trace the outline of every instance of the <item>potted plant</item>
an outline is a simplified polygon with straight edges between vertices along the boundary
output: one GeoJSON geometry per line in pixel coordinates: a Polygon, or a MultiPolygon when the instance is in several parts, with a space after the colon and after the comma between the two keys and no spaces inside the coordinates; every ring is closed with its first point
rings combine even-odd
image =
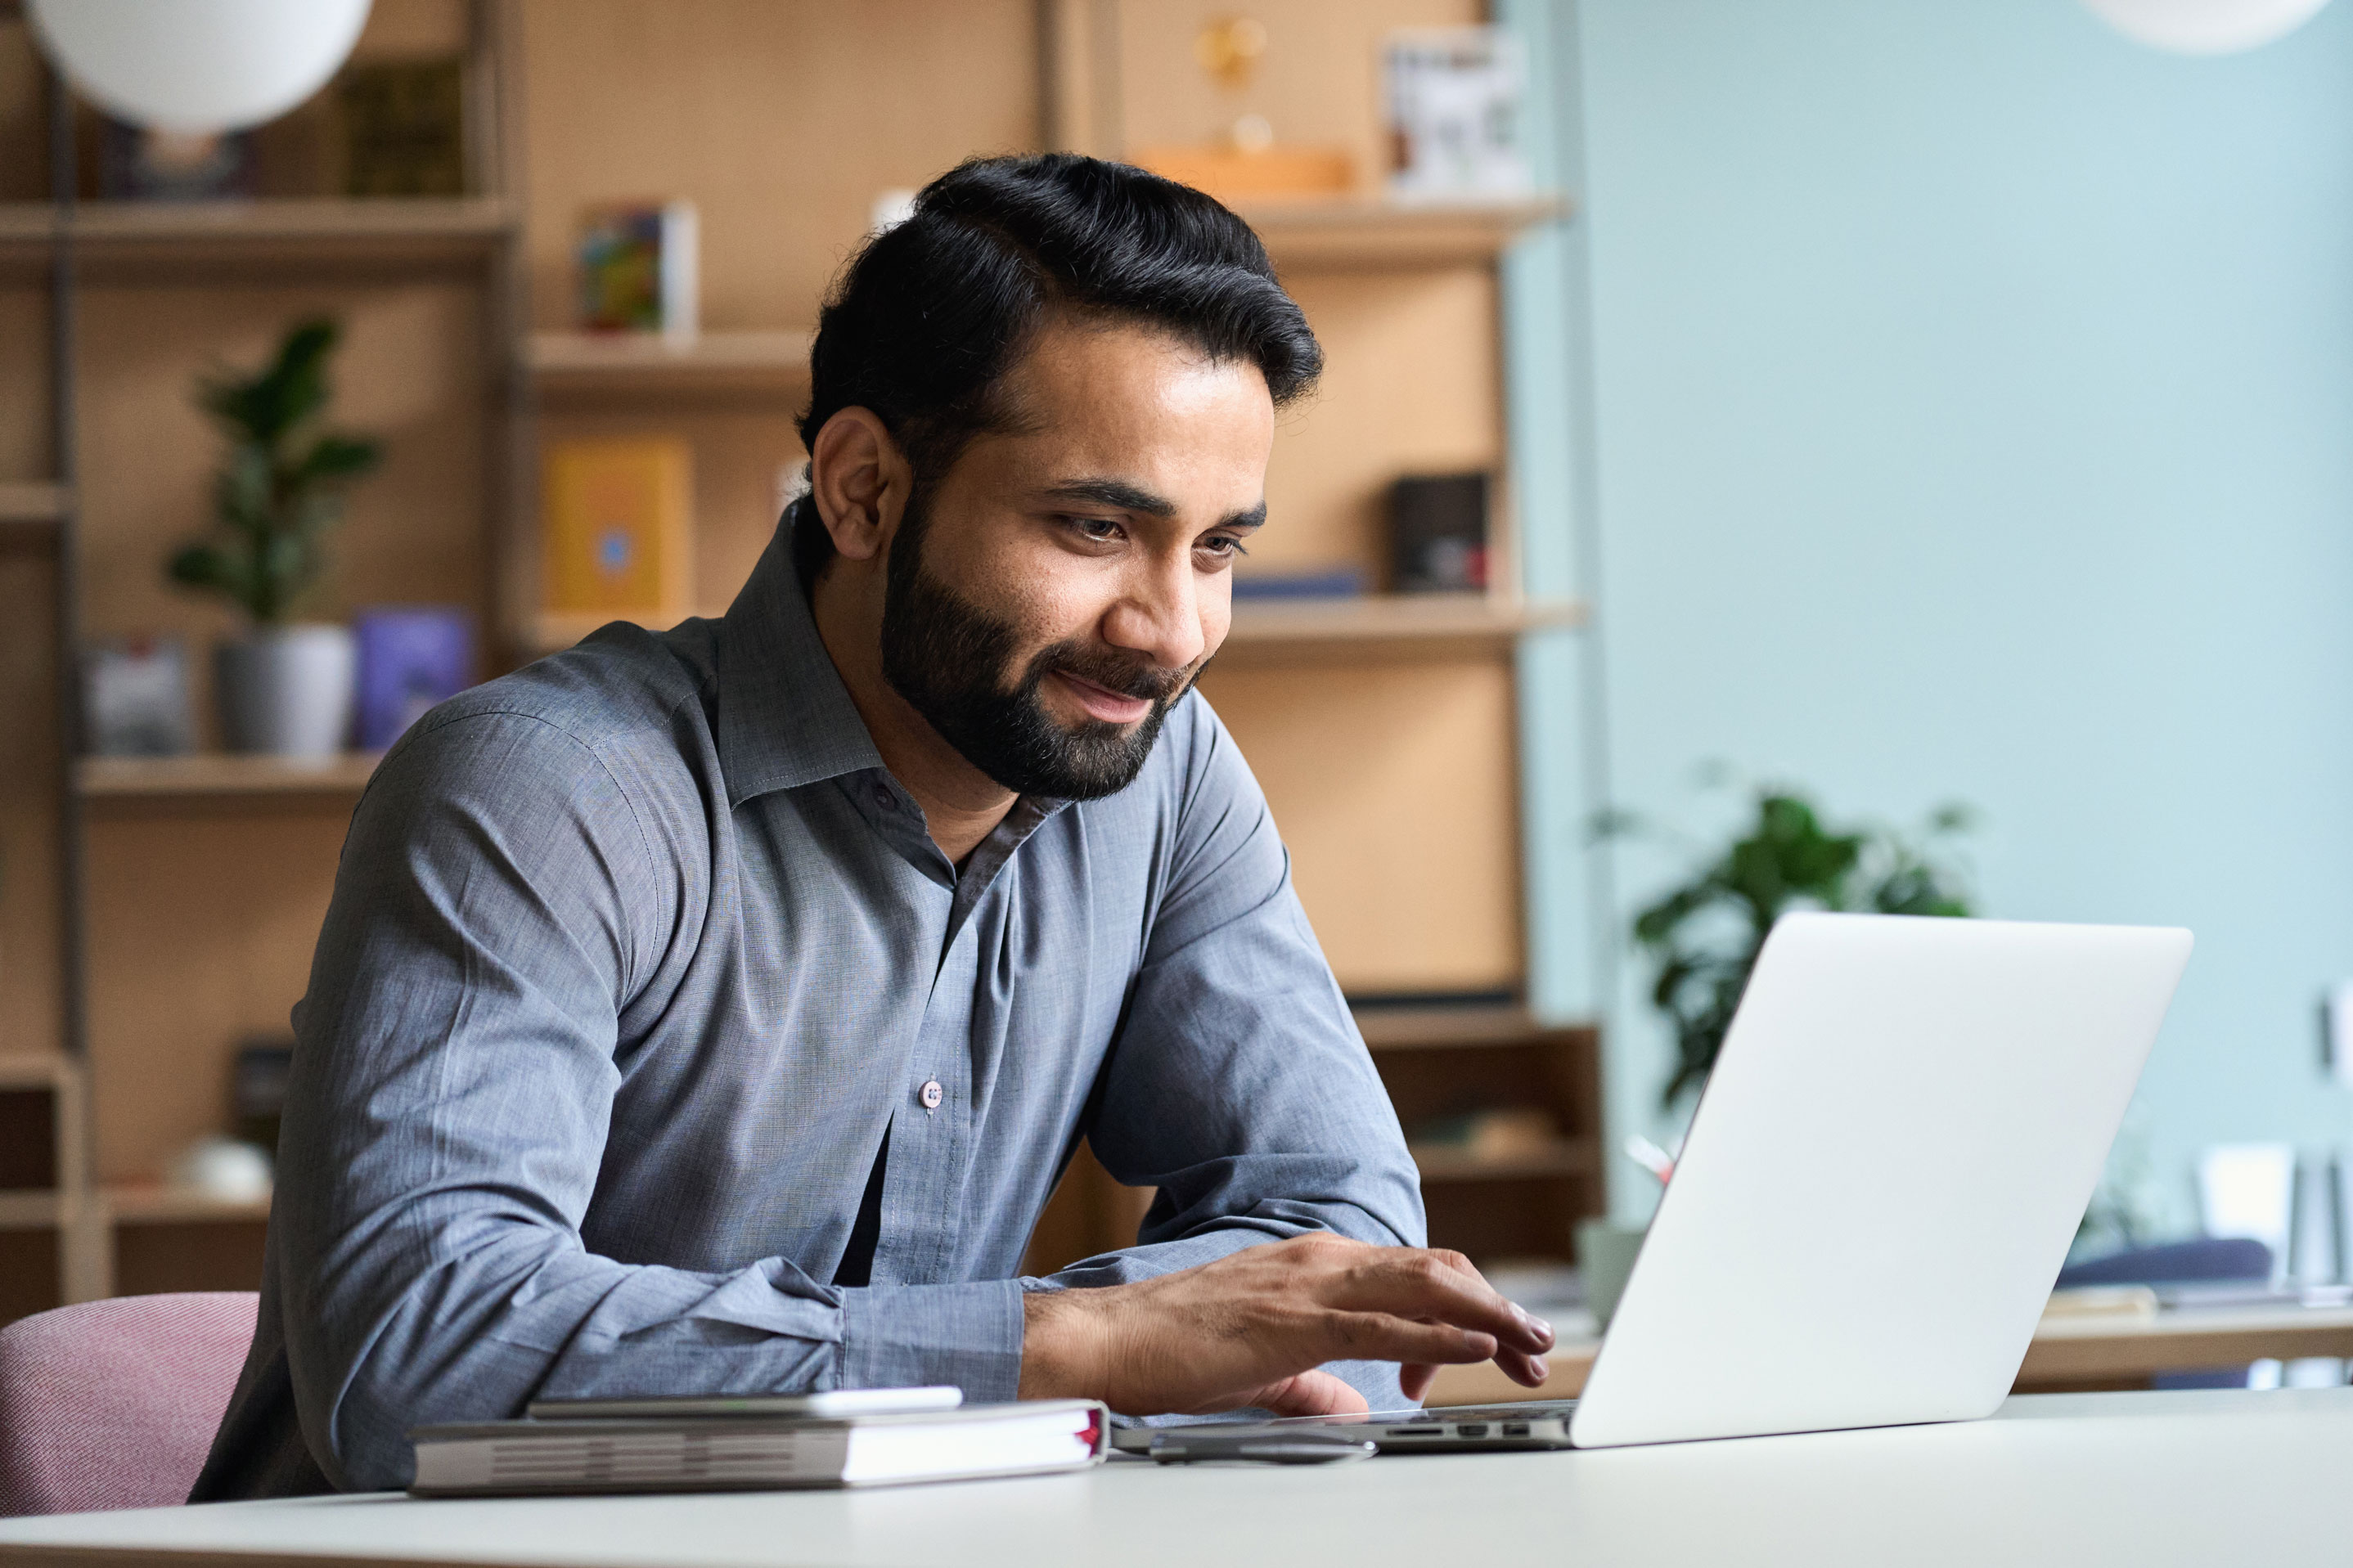
{"type": "MultiPolygon", "coordinates": [[[[1810,800],[1793,788],[1764,787],[1756,792],[1754,819],[1728,847],[1705,859],[1690,878],[1639,912],[1632,927],[1633,940],[1657,964],[1651,998],[1676,1036],[1676,1066],[1661,1097],[1666,1107],[1705,1082],[1766,936],[1780,914],[1792,907],[1956,918],[1970,915],[1971,896],[1960,869],[1935,854],[1935,846],[1969,828],[1973,816],[1967,807],[1949,804],[1932,813],[1918,841],[1883,826],[1826,829],[1810,800]]],[[[1620,816],[1601,825],[1610,836],[1641,830],[1634,819],[1620,816]]]]}
{"type": "Polygon", "coordinates": [[[167,574],[175,584],[219,593],[246,612],[248,634],[216,649],[216,693],[226,742],[231,751],[306,757],[328,757],[343,748],[352,720],[354,654],[351,632],[342,626],[297,623],[292,616],[325,566],[324,538],[339,519],[345,487],[378,464],[379,443],[322,426],[331,394],[325,370],[340,332],[332,320],[311,318],[291,328],[270,363],[251,377],[220,376],[201,383],[197,401],[229,437],[228,452],[215,481],[216,537],[188,542],[171,556],[167,574]]]}

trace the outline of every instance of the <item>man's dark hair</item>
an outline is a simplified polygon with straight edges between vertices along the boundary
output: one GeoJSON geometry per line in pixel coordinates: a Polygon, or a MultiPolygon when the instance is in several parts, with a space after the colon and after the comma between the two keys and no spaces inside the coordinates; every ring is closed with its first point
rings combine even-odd
{"type": "MultiPolygon", "coordinates": [[[[870,238],[839,278],[822,311],[812,355],[812,403],[798,423],[805,447],[839,409],[862,405],[880,418],[909,459],[919,492],[944,474],[974,437],[1006,426],[997,389],[1047,319],[1062,312],[1148,324],[1178,334],[1218,360],[1246,360],[1258,366],[1278,407],[1307,392],[1322,370],[1322,353],[1299,308],[1281,288],[1262,246],[1245,223],[1207,195],[1129,166],[1068,153],[969,160],[920,192],[911,218],[870,238]]],[[[835,550],[812,501],[804,496],[789,513],[801,583],[811,585],[835,550]]]]}

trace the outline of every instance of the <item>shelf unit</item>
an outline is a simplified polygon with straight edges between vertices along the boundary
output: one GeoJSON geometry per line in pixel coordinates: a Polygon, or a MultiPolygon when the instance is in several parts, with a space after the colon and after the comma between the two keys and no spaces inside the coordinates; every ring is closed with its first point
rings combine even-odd
{"type": "MultiPolygon", "coordinates": [[[[74,431],[74,349],[120,309],[185,287],[299,306],[462,288],[468,305],[421,353],[448,360],[444,384],[407,395],[403,421],[442,405],[470,410],[466,423],[400,431],[395,448],[480,479],[480,536],[466,539],[492,641],[491,669],[577,640],[603,618],[537,616],[535,475],[543,438],[653,426],[691,431],[697,453],[701,569],[691,604],[724,605],[766,539],[778,473],[800,459],[790,420],[806,391],[809,330],[826,276],[857,241],[876,189],[917,183],[973,149],[1048,144],[1103,153],[1207,132],[1145,122],[1183,109],[1158,60],[1189,58],[1153,31],[1194,24],[1142,0],[979,0],[928,14],[923,66],[856,16],[756,0],[685,0],[675,27],[630,29],[628,0],[562,0],[567,40],[532,29],[532,100],[522,97],[522,16],[546,23],[553,0],[463,0],[475,196],[444,201],[282,197],[222,204],[0,203],[0,288],[56,282],[60,356],[56,481],[0,485],[0,556],[49,563],[58,586],[57,689],[69,694],[83,521],[139,527],[142,561],[165,540],[140,497],[71,467],[77,439],[124,464],[137,425],[74,431]],[[685,343],[562,331],[572,226],[583,204],[652,191],[694,196],[704,211],[706,332],[685,343]],[[796,147],[829,129],[823,102],[790,90],[824,59],[830,90],[894,107],[870,160],[800,160],[749,176],[693,126],[735,124],[743,145],[796,147]],[[715,79],[707,57],[721,38],[747,68],[715,79]],[[1059,47],[1116,13],[1126,35],[1059,47]],[[85,282],[114,290],[73,315],[85,282]],[[640,105],[625,127],[608,114],[617,100],[640,105]],[[640,50],[579,42],[629,35],[640,50]]],[[[58,1043],[84,1104],[75,1199],[10,1199],[0,1214],[54,1215],[66,1294],[184,1283],[257,1259],[263,1206],[194,1203],[149,1182],[185,1128],[141,1100],[210,1100],[233,1010],[165,941],[153,907],[186,899],[204,961],[282,1015],[299,979],[345,818],[375,761],[347,756],[321,768],[204,756],[59,762],[53,809],[60,848],[58,1043]],[[215,835],[149,897],[177,830],[215,835]],[[83,932],[105,991],[86,1030],[83,932]],[[142,1047],[140,1079],[117,1047],[150,1026],[163,1044],[142,1047]],[[111,982],[136,966],[143,1011],[123,1005],[111,982]],[[85,920],[75,901],[95,881],[102,904],[85,920]]],[[[1462,952],[1508,952],[1517,942],[1512,651],[1523,637],[1575,629],[1580,607],[1516,596],[1506,496],[1493,595],[1244,603],[1206,685],[1269,787],[1314,917],[1353,990],[1496,989],[1514,973],[1463,973],[1462,952]],[[1409,822],[1402,885],[1358,889],[1347,880],[1366,837],[1409,822]],[[1360,771],[1359,817],[1324,812],[1308,787],[1360,771]],[[1476,784],[1433,817],[1420,770],[1462,773],[1476,784]],[[1418,944],[1439,957],[1384,984],[1418,944]],[[1427,888],[1466,866],[1469,890],[1427,888]]],[[[1371,552],[1379,484],[1395,472],[1503,467],[1494,265],[1517,237],[1567,216],[1565,202],[1543,197],[1410,205],[1366,197],[1242,205],[1329,350],[1332,367],[1315,405],[1284,421],[1261,563],[1311,568],[1371,552]]],[[[1575,1216],[1598,1205],[1589,1035],[1454,1009],[1418,1021],[1367,1008],[1360,1020],[1406,1120],[1444,1114],[1467,1094],[1553,1108],[1562,1141],[1504,1168],[1424,1147],[1437,1237],[1470,1250],[1563,1254],[1575,1216]]],[[[1463,20],[1445,0],[1399,0],[1376,18],[1337,0],[1291,0],[1354,60],[1388,25],[1463,20]]],[[[1365,103],[1312,91],[1277,118],[1288,135],[1374,144],[1365,103]]],[[[1130,1234],[1144,1195],[1106,1186],[1057,1199],[1092,1236],[1130,1234]]],[[[378,0],[371,27],[448,13],[438,0],[378,0]]],[[[405,527],[447,503],[417,487],[398,514],[405,527]]],[[[408,558],[453,548],[404,540],[408,558]]]]}
{"type": "Polygon", "coordinates": [[[80,759],[76,767],[76,790],[87,801],[298,795],[355,796],[364,787],[382,754],[356,752],[315,761],[223,753],[206,753],[164,757],[92,757],[80,759]]]}
{"type": "MultiPolygon", "coordinates": [[[[55,590],[47,660],[57,773],[40,853],[10,883],[45,882],[57,905],[55,984],[33,984],[22,943],[4,976],[16,992],[49,990],[55,1037],[12,1032],[8,1046],[37,1045],[61,1121],[48,1189],[0,1192],[0,1279],[19,1278],[23,1237],[44,1231],[60,1258],[40,1293],[0,1293],[0,1317],[121,1290],[252,1287],[268,1205],[221,1203],[167,1188],[157,1174],[193,1133],[217,1130],[226,1113],[226,1053],[290,1001],[332,872],[343,820],[378,759],[356,754],[305,763],[262,757],[77,758],[78,655],[84,624],[125,632],[121,586],[125,559],[158,563],[174,532],[194,525],[170,510],[174,494],[202,494],[200,474],[163,498],[135,497],[140,476],[212,458],[182,390],[242,333],[266,342],[308,310],[385,322],[372,349],[354,325],[339,357],[339,415],[392,381],[395,468],[406,457],[406,493],[403,525],[461,507],[482,523],[459,553],[477,563],[454,591],[377,595],[502,604],[528,395],[512,374],[522,279],[514,59],[518,0],[380,0],[360,53],[445,47],[467,60],[468,197],[361,199],[280,195],[237,201],[159,204],[78,199],[74,102],[46,72],[0,74],[0,81],[40,80],[47,113],[49,201],[0,202],[0,289],[37,292],[48,313],[49,350],[37,396],[47,402],[51,475],[0,482],[0,556],[38,559],[55,590]],[[81,574],[84,555],[105,558],[105,576],[81,574]],[[79,447],[106,460],[77,465],[79,447]]],[[[0,8],[0,44],[36,62],[17,7],[0,8]]],[[[428,523],[406,560],[445,557],[428,523]]],[[[0,1068],[0,1106],[15,1091],[0,1068]]]]}

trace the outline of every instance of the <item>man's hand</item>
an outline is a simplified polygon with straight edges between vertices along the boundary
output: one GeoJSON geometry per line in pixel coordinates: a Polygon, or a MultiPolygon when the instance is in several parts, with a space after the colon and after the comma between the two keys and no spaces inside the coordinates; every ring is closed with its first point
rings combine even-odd
{"type": "Polygon", "coordinates": [[[1516,1382],[1535,1387],[1547,1375],[1543,1355],[1554,1343],[1551,1328],[1495,1293],[1462,1255],[1451,1251],[1376,1247],[1325,1233],[1250,1247],[1215,1261],[1126,1285],[1027,1294],[1020,1397],[1093,1396],[1123,1414],[1201,1413],[1251,1405],[1294,1416],[1363,1411],[1366,1403],[1350,1385],[1314,1368],[1334,1359],[1398,1361],[1405,1395],[1419,1402],[1440,1365],[1493,1360],[1516,1382]]]}

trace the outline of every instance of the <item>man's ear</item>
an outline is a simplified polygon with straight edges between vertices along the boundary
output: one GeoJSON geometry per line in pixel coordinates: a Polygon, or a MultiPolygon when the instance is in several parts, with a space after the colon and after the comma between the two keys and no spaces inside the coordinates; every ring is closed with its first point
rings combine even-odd
{"type": "Polygon", "coordinates": [[[865,407],[851,406],[834,413],[818,431],[810,457],[811,494],[819,516],[842,557],[870,561],[884,550],[901,520],[912,488],[912,471],[898,446],[879,417],[865,407]]]}

